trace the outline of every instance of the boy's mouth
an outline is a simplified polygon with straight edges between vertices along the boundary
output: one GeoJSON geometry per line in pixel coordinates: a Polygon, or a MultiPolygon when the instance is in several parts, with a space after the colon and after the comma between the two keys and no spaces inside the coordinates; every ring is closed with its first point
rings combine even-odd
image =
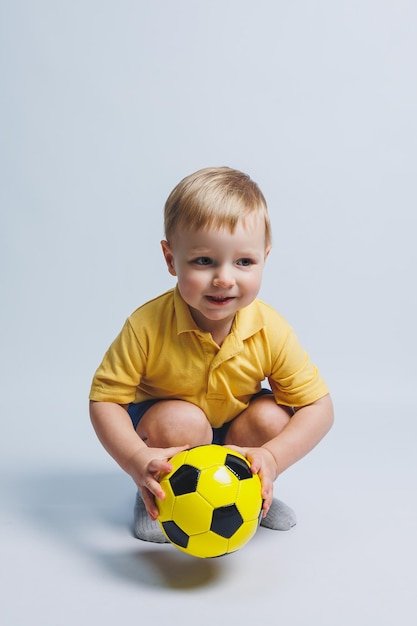
{"type": "Polygon", "coordinates": [[[211,296],[209,295],[205,297],[212,303],[220,305],[225,304],[235,299],[233,298],[235,297],[219,296],[211,296]]]}

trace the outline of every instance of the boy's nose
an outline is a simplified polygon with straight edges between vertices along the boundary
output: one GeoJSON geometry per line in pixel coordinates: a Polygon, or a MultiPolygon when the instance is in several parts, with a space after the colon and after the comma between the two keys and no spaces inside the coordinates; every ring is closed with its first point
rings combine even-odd
{"type": "Polygon", "coordinates": [[[213,285],[219,287],[225,288],[229,288],[233,286],[235,282],[234,278],[231,272],[228,272],[224,270],[219,270],[216,274],[213,279],[213,285]]]}

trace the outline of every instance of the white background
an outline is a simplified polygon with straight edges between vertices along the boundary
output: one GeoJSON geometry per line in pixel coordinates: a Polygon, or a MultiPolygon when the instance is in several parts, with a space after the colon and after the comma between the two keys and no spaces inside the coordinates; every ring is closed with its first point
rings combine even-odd
{"type": "Polygon", "coordinates": [[[0,122],[1,387],[0,406],[1,531],[0,540],[3,588],[0,617],[5,626],[89,624],[146,618],[176,624],[206,624],[215,616],[247,625],[268,619],[285,625],[415,624],[416,434],[416,273],[417,5],[410,0],[317,1],[229,0],[93,1],[2,0],[0,7],[0,122]],[[260,295],[288,318],[333,391],[337,424],[318,449],[279,479],[275,491],[297,510],[299,524],[287,534],[261,530],[251,544],[225,560],[203,561],[187,558],[170,546],[151,546],[134,540],[129,529],[135,488],[97,443],[88,419],[87,400],[92,374],[128,314],[145,301],[174,285],[160,254],[163,203],[176,182],[192,171],[210,165],[227,165],[246,171],[260,184],[269,204],[275,240],[260,295]]]}

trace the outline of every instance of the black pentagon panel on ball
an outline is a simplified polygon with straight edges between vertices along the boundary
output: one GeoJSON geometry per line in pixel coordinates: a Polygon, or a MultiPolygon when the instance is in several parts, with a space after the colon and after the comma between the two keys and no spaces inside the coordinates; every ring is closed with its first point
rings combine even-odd
{"type": "Polygon", "coordinates": [[[195,492],[197,488],[198,479],[200,474],[200,470],[193,466],[186,464],[184,464],[173,474],[169,480],[174,494],[177,496],[195,492]]]}
{"type": "Polygon", "coordinates": [[[232,454],[227,454],[225,464],[230,470],[239,480],[243,480],[248,479],[253,477],[252,473],[246,461],[232,454]]]}
{"type": "Polygon", "coordinates": [[[243,519],[235,504],[217,508],[213,511],[213,515],[210,530],[225,538],[230,539],[243,523],[243,519]]]}
{"type": "Polygon", "coordinates": [[[181,529],[174,521],[168,521],[162,523],[163,528],[170,541],[178,546],[183,548],[187,548],[189,539],[188,535],[183,531],[181,529]]]}

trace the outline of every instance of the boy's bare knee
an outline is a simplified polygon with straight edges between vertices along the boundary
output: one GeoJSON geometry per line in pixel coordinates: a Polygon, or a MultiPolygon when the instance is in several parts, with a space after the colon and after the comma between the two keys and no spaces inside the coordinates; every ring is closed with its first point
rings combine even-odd
{"type": "Polygon", "coordinates": [[[288,407],[277,405],[274,398],[268,396],[258,398],[251,403],[247,409],[234,419],[228,431],[226,443],[243,446],[260,446],[278,435],[287,425],[291,418],[292,410],[288,407]]]}
{"type": "Polygon", "coordinates": [[[166,447],[186,445],[193,446],[211,443],[212,439],[212,429],[203,411],[197,406],[185,401],[177,400],[165,400],[156,403],[147,411],[139,423],[136,430],[139,436],[151,447],[166,447]]]}

